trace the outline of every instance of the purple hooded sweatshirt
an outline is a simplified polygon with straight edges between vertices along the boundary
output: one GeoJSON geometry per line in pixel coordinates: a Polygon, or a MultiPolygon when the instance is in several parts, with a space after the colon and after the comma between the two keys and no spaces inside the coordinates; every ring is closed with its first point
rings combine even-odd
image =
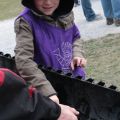
{"type": "Polygon", "coordinates": [[[71,69],[70,65],[72,58],[72,46],[75,39],[80,37],[79,31],[78,30],[75,24],[70,28],[66,30],[59,27],[54,26],[50,24],[41,18],[37,17],[39,16],[34,15],[30,9],[26,8],[20,15],[21,16],[28,22],[32,30],[34,38],[34,50],[35,48],[34,61],[38,64],[39,64],[43,65],[47,67],[51,67],[56,70],[61,70],[65,73],[71,72],[73,75],[73,77],[80,76],[82,76],[83,79],[85,79],[85,73],[83,68],[79,67],[77,67],[73,72],[71,69]]]}

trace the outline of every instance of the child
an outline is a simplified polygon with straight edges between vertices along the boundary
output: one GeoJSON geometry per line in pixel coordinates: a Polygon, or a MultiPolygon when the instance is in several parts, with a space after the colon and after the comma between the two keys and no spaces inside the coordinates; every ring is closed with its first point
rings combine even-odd
{"type": "Polygon", "coordinates": [[[59,99],[57,98],[55,90],[53,88],[49,82],[46,78],[43,72],[38,68],[38,64],[41,64],[45,66],[50,66],[54,69],[58,70],[59,69],[65,72],[65,73],[68,72],[73,71],[74,76],[81,75],[84,77],[84,71],[81,67],[85,66],[86,62],[85,58],[83,56],[82,43],[81,45],[80,35],[78,30],[74,22],[74,20],[72,10],[74,4],[74,0],[22,0],[22,4],[26,7],[24,11],[18,17],[15,22],[16,42],[17,42],[15,50],[15,54],[16,66],[20,75],[27,81],[29,85],[32,85],[37,88],[37,90],[41,92],[43,95],[47,96],[54,101],[58,103],[59,103],[59,99]],[[79,67],[75,68],[76,64],[79,67]]]}

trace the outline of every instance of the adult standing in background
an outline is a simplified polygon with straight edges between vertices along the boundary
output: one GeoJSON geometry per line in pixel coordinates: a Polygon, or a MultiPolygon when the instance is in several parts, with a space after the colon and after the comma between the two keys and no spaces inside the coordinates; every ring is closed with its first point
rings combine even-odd
{"type": "Polygon", "coordinates": [[[102,17],[100,14],[96,14],[92,8],[91,1],[89,0],[81,0],[81,2],[84,14],[86,18],[86,19],[88,22],[97,20],[101,20],[102,18],[102,17]]]}
{"type": "Polygon", "coordinates": [[[120,26],[120,0],[101,0],[104,12],[106,19],[106,24],[108,25],[112,25],[114,22],[116,26],[120,26]]]}

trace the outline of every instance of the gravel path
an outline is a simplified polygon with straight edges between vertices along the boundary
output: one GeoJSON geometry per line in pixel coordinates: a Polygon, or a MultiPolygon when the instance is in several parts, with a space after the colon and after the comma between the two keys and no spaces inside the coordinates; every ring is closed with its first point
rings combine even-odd
{"type": "Polygon", "coordinates": [[[97,1],[97,0],[96,1],[94,0],[92,4],[93,8],[97,14],[101,14],[103,17],[103,19],[99,21],[89,22],[87,22],[83,14],[83,12],[81,6],[74,8],[75,20],[78,26],[81,33],[82,38],[85,40],[95,39],[101,37],[105,36],[109,34],[120,33],[120,27],[116,27],[114,24],[110,26],[108,26],[107,27],[106,22],[103,12],[100,0],[97,1]]]}

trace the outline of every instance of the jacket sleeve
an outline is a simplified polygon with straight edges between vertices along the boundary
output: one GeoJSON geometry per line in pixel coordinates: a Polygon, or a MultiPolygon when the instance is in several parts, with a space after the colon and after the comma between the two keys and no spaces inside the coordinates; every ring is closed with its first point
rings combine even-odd
{"type": "Polygon", "coordinates": [[[15,22],[15,27],[16,39],[15,56],[16,66],[19,73],[21,77],[22,77],[27,81],[29,85],[33,85],[39,92],[45,96],[51,96],[57,93],[55,91],[54,89],[50,83],[46,78],[43,72],[39,69],[37,64],[33,61],[34,55],[34,48],[33,39],[32,31],[28,23],[21,17],[22,18],[18,18],[15,22]]]}
{"type": "Polygon", "coordinates": [[[61,113],[61,107],[56,103],[47,97],[42,95],[32,87],[27,88],[29,87],[26,84],[26,82],[13,72],[7,69],[1,68],[0,69],[0,80],[2,81],[0,85],[0,96],[2,96],[2,98],[0,100],[0,120],[57,120],[61,113]],[[14,85],[14,89],[13,87],[14,85]],[[6,114],[3,114],[4,113],[6,114]]]}
{"type": "Polygon", "coordinates": [[[73,37],[74,35],[73,49],[73,57],[81,57],[81,58],[85,57],[83,45],[83,41],[80,36],[80,33],[76,25],[74,25],[74,33],[73,37]]]}
{"type": "Polygon", "coordinates": [[[36,105],[36,112],[35,110],[36,114],[34,114],[35,117],[39,116],[37,117],[41,119],[38,120],[57,120],[60,116],[61,112],[61,108],[58,104],[54,102],[50,99],[46,97],[41,95],[42,94],[38,94],[38,103],[36,105]]]}

